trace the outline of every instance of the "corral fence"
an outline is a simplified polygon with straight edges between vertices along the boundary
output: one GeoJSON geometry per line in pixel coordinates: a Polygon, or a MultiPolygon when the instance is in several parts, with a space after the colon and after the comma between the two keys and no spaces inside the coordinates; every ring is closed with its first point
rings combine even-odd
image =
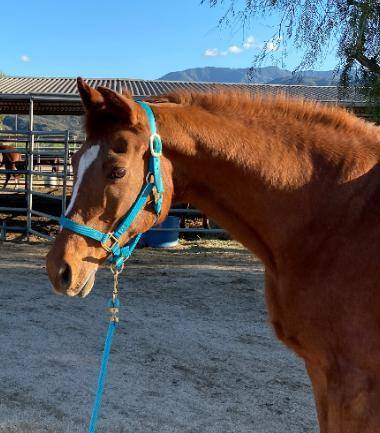
{"type": "MultiPolygon", "coordinates": [[[[5,238],[7,232],[21,232],[26,234],[28,238],[32,235],[52,240],[51,231],[57,228],[60,214],[65,212],[71,194],[73,179],[71,160],[71,155],[83,144],[83,137],[78,137],[67,131],[52,132],[31,130],[29,131],[0,131],[0,145],[9,145],[13,148],[0,150],[3,155],[3,165],[0,169],[0,183],[4,185],[6,176],[11,175],[10,181],[6,188],[0,189],[0,238],[5,238]],[[20,159],[16,164],[16,169],[10,169],[3,166],[6,153],[18,153],[20,159]],[[12,223],[8,222],[4,215],[12,215],[12,223]]],[[[217,227],[210,227],[206,216],[199,211],[183,204],[178,208],[171,208],[170,215],[181,217],[181,228],[152,228],[157,231],[179,231],[180,233],[222,235],[225,231],[217,227]]]]}
{"type": "Polygon", "coordinates": [[[3,237],[7,231],[16,231],[25,232],[28,237],[32,234],[50,239],[49,235],[36,229],[34,225],[36,218],[44,218],[51,222],[58,222],[58,216],[49,212],[50,206],[46,205],[47,211],[35,208],[35,198],[41,198],[48,201],[53,201],[60,206],[61,213],[65,211],[67,203],[67,186],[72,183],[71,165],[69,161],[70,154],[76,151],[81,144],[70,139],[69,131],[57,132],[33,131],[0,131],[0,144],[8,145],[12,148],[0,150],[3,155],[3,166],[0,172],[3,185],[7,174],[11,176],[10,181],[7,186],[1,190],[1,199],[0,214],[17,214],[25,216],[26,223],[22,225],[9,225],[3,220],[0,227],[3,237]],[[19,154],[20,159],[13,168],[7,168],[4,162],[6,154],[19,154]]]}

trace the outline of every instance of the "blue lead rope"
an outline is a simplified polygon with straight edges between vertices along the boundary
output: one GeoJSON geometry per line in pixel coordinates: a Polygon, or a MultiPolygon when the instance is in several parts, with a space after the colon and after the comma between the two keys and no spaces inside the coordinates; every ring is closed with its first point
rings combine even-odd
{"type": "Polygon", "coordinates": [[[118,277],[119,271],[113,271],[114,277],[114,287],[112,299],[108,303],[108,309],[111,314],[110,321],[108,328],[104,346],[100,369],[98,378],[97,389],[93,406],[89,426],[88,433],[95,433],[98,416],[100,411],[102,398],[107,374],[107,370],[111,347],[114,334],[118,326],[119,320],[118,316],[119,312],[120,302],[118,296],[118,277]]]}
{"type": "Polygon", "coordinates": [[[101,402],[104,389],[105,382],[107,374],[107,369],[110,352],[114,333],[118,325],[115,321],[110,321],[105,342],[104,347],[98,381],[96,394],[91,416],[90,421],[88,433],[95,433],[96,429],[96,425],[101,405],[101,402]]]}
{"type": "Polygon", "coordinates": [[[130,256],[137,245],[141,237],[141,233],[136,236],[125,246],[120,246],[120,239],[122,235],[126,233],[138,214],[144,207],[149,196],[153,193],[154,199],[154,209],[158,219],[161,212],[164,188],[161,172],[160,162],[160,158],[162,154],[162,144],[161,139],[157,132],[156,124],[154,114],[149,105],[141,101],[137,101],[146,113],[151,133],[149,141],[150,158],[149,161],[149,171],[146,177],[146,182],[128,213],[124,216],[116,229],[112,232],[104,233],[92,227],[78,223],[62,215],[60,219],[60,225],[64,228],[83,236],[98,241],[101,245],[109,254],[108,260],[114,273],[115,283],[113,297],[109,304],[110,310],[112,314],[109,324],[103,352],[96,394],[89,426],[88,433],[95,433],[98,416],[100,411],[101,403],[107,372],[108,362],[114,333],[118,325],[118,313],[119,305],[117,285],[117,277],[123,268],[125,262],[130,256]]]}

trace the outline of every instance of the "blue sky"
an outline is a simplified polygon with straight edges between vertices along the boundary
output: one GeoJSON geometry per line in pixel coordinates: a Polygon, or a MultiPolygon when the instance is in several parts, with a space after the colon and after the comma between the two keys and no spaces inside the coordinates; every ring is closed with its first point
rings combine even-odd
{"type": "MultiPolygon", "coordinates": [[[[128,77],[150,79],[158,78],[168,72],[201,66],[249,67],[256,50],[266,42],[269,50],[277,49],[276,42],[269,40],[275,30],[275,17],[269,17],[258,20],[244,32],[217,28],[218,21],[223,13],[223,8],[210,8],[206,5],[200,5],[200,0],[64,0],[19,0],[3,2],[1,6],[2,23],[0,27],[1,46],[0,55],[0,71],[10,75],[41,76],[128,77]]],[[[291,69],[296,66],[301,54],[291,48],[286,66],[291,69]]],[[[317,65],[314,69],[331,69],[334,65],[334,55],[317,65]]]]}

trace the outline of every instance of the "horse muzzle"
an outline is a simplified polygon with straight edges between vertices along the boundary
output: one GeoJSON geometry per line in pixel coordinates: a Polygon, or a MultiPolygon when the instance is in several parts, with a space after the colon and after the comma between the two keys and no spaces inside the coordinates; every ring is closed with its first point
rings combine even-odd
{"type": "Polygon", "coordinates": [[[63,294],[72,297],[76,296],[85,297],[91,292],[95,282],[95,276],[100,264],[95,261],[88,261],[71,251],[64,251],[56,245],[53,245],[46,258],[46,262],[48,275],[53,287],[53,291],[57,294],[63,294]]]}

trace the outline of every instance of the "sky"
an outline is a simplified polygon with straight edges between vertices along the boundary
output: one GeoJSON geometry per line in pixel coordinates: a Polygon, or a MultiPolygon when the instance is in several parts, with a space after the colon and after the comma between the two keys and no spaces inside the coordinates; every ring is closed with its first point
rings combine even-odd
{"type": "MultiPolygon", "coordinates": [[[[219,28],[218,22],[224,11],[223,7],[211,8],[197,0],[20,0],[2,2],[1,8],[2,22],[0,28],[1,47],[0,52],[0,71],[8,75],[19,76],[102,77],[156,79],[169,72],[197,67],[212,66],[239,68],[251,66],[253,57],[262,47],[276,54],[281,51],[281,41],[270,39],[275,32],[276,17],[266,17],[255,21],[244,32],[240,29],[219,28]]],[[[302,54],[291,47],[285,66],[289,69],[295,68],[302,54]]],[[[321,70],[332,69],[336,62],[332,54],[313,69],[321,70]]]]}

